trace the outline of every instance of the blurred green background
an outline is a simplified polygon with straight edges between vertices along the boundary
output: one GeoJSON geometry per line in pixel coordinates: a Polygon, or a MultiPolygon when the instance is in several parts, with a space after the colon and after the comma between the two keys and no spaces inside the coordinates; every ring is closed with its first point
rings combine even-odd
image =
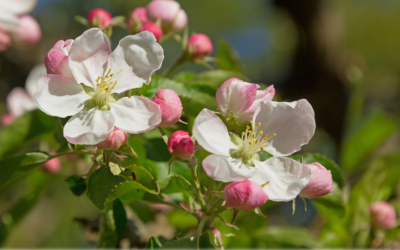
{"type": "MultiPolygon", "coordinates": [[[[181,7],[187,12],[190,32],[207,34],[213,42],[214,50],[212,56],[222,58],[228,45],[232,54],[240,63],[218,67],[242,72],[251,82],[266,85],[274,85],[281,100],[290,101],[305,98],[310,101],[316,113],[317,131],[310,144],[303,147],[301,151],[322,154],[334,160],[342,170],[346,184],[341,194],[346,204],[330,203],[325,208],[319,204],[308,203],[308,212],[303,211],[302,201],[298,199],[296,213],[292,217],[291,202],[278,205],[269,201],[263,208],[267,217],[265,221],[253,214],[241,213],[235,224],[242,229],[237,231],[218,222],[214,224],[225,234],[234,233],[237,237],[223,237],[225,246],[238,248],[259,247],[367,247],[373,244],[367,240],[371,233],[368,218],[368,205],[375,200],[389,200],[397,207],[397,186],[400,176],[400,145],[398,131],[400,104],[400,55],[397,50],[400,43],[400,1],[392,0],[307,0],[303,1],[287,0],[180,0],[181,7]]],[[[5,247],[92,247],[97,238],[95,221],[100,215],[85,195],[78,198],[72,195],[63,181],[68,173],[58,176],[48,176],[38,170],[20,184],[0,193],[0,215],[19,203],[21,209],[31,210],[23,215],[3,243],[5,247]],[[20,203],[21,197],[25,203],[20,203]]],[[[73,20],[76,15],[85,17],[90,10],[97,7],[106,9],[114,16],[127,16],[134,8],[147,5],[148,0],[40,0],[32,14],[39,22],[43,35],[41,42],[31,50],[19,50],[12,48],[0,54],[0,114],[7,113],[5,101],[8,93],[16,86],[24,86],[26,77],[33,66],[43,62],[45,55],[57,40],[75,39],[87,28],[73,20]]],[[[176,232],[184,234],[197,223],[195,218],[179,210],[167,211],[161,207],[151,207],[141,202],[131,203],[131,240],[161,235],[169,239],[173,238],[176,232]]],[[[162,44],[166,55],[161,73],[179,56],[180,44],[171,39],[162,44]]],[[[112,42],[113,47],[128,33],[119,27],[115,27],[112,42]]],[[[398,228],[387,233],[387,238],[395,242],[398,237],[398,228]]],[[[187,65],[182,69],[198,72],[205,71],[201,66],[187,65]]],[[[7,223],[8,216],[3,216],[3,223],[7,223]]],[[[225,214],[226,219],[230,220],[230,214],[225,214]]],[[[128,246],[122,242],[121,248],[128,246]]]]}

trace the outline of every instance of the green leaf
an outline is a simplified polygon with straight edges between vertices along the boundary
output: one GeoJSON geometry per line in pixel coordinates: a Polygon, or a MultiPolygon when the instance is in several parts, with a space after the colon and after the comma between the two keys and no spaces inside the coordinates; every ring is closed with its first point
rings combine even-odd
{"type": "Polygon", "coordinates": [[[164,243],[168,242],[165,238],[161,237],[151,237],[146,245],[145,249],[160,249],[164,243]]]}
{"type": "Polygon", "coordinates": [[[106,170],[105,166],[101,166],[101,167],[92,173],[89,177],[87,184],[88,192],[88,196],[92,201],[95,206],[100,210],[103,210],[105,207],[105,202],[109,195],[112,190],[119,184],[125,181],[124,177],[118,176],[114,176],[107,167],[106,170]]]}
{"type": "Polygon", "coordinates": [[[341,169],[338,166],[334,161],[324,156],[319,154],[315,154],[307,153],[308,154],[304,154],[291,156],[291,158],[300,162],[302,157],[303,157],[303,163],[306,164],[317,162],[324,166],[326,169],[331,171],[333,181],[337,183],[340,189],[342,189],[344,185],[344,180],[341,169]]]}
{"type": "Polygon", "coordinates": [[[101,220],[100,231],[100,236],[98,241],[95,248],[115,248],[119,240],[122,238],[126,231],[127,223],[126,213],[122,204],[119,200],[116,200],[113,205],[108,208],[106,212],[103,216],[101,220]]]}
{"type": "Polygon", "coordinates": [[[151,98],[156,94],[160,87],[163,89],[169,89],[173,90],[181,97],[189,97],[189,98],[194,95],[197,91],[197,89],[193,87],[190,87],[183,83],[172,80],[171,79],[158,76],[153,76],[151,81],[149,85],[145,85],[141,88],[137,90],[140,94],[145,96],[149,98],[151,98]]]}
{"type": "Polygon", "coordinates": [[[143,167],[139,165],[132,165],[128,167],[119,175],[122,176],[127,180],[130,181],[134,181],[144,186],[150,193],[154,193],[155,194],[159,193],[159,187],[157,183],[154,179],[150,172],[143,167]]]}
{"type": "Polygon", "coordinates": [[[263,247],[266,248],[318,248],[319,245],[317,241],[315,241],[309,232],[305,228],[285,227],[271,226],[267,228],[262,228],[253,232],[256,238],[264,243],[263,247]]]}
{"type": "Polygon", "coordinates": [[[0,219],[0,246],[2,245],[6,238],[8,234],[8,230],[6,225],[3,221],[1,216],[0,219]]]}
{"type": "Polygon", "coordinates": [[[184,192],[191,191],[190,186],[191,188],[191,186],[190,182],[180,175],[172,175],[174,176],[169,176],[165,178],[161,179],[160,178],[157,182],[160,187],[161,192],[167,194],[175,193],[180,192],[184,192]]]}
{"type": "Polygon", "coordinates": [[[13,157],[6,159],[0,160],[0,187],[5,186],[9,181],[13,179],[13,176],[26,172],[30,170],[43,164],[51,158],[47,153],[41,152],[30,152],[32,153],[27,153],[23,155],[13,157]]]}
{"type": "Polygon", "coordinates": [[[55,131],[56,127],[56,118],[47,115],[39,110],[36,110],[29,112],[18,118],[12,123],[7,126],[1,130],[0,135],[0,158],[9,153],[17,150],[23,147],[28,143],[44,135],[55,131]]]}
{"type": "Polygon", "coordinates": [[[217,56],[218,60],[218,68],[223,70],[227,70],[237,72],[242,72],[242,67],[239,58],[238,52],[227,44],[225,41],[223,41],[219,43],[217,56]]]}
{"type": "Polygon", "coordinates": [[[207,71],[198,75],[197,77],[187,82],[187,84],[203,85],[208,86],[215,90],[217,90],[222,84],[222,83],[231,78],[234,77],[238,78],[244,81],[250,81],[246,76],[240,73],[232,71],[222,70],[215,70],[213,71],[207,71]]]}
{"type": "Polygon", "coordinates": [[[123,145],[117,150],[125,154],[133,157],[138,158],[138,156],[134,150],[133,149],[133,148],[126,144],[123,145]]]}
{"type": "Polygon", "coordinates": [[[86,179],[83,178],[77,175],[73,175],[66,178],[67,187],[68,186],[71,191],[74,195],[79,196],[83,194],[86,190],[87,186],[86,185],[86,179]]]}
{"type": "Polygon", "coordinates": [[[352,170],[356,168],[358,164],[359,164],[371,153],[389,136],[395,131],[395,125],[391,119],[387,115],[382,112],[379,112],[372,115],[352,137],[347,138],[343,146],[341,154],[341,165],[343,169],[348,170],[352,170]]]}
{"type": "Polygon", "coordinates": [[[179,72],[179,73],[175,75],[173,80],[179,82],[184,83],[195,78],[196,77],[196,73],[191,71],[182,71],[184,72],[179,72]]]}
{"type": "MultiPolygon", "coordinates": [[[[197,249],[197,245],[196,247],[197,242],[196,237],[192,237],[190,238],[186,238],[178,240],[168,241],[163,244],[161,248],[164,249],[197,249]]],[[[199,248],[202,249],[215,249],[213,245],[211,244],[210,239],[209,233],[204,233],[204,234],[200,236],[199,244],[199,248]]]]}

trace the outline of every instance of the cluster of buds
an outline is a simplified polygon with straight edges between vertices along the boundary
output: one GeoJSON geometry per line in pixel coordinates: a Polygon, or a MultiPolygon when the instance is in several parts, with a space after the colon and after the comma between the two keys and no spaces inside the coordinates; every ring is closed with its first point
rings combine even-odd
{"type": "Polygon", "coordinates": [[[18,17],[19,19],[19,26],[15,29],[7,31],[1,28],[0,29],[0,51],[4,51],[11,45],[15,46],[15,47],[23,49],[27,49],[31,48],[37,44],[40,40],[42,35],[40,26],[34,18],[28,15],[23,15],[18,17]]]}
{"type": "Polygon", "coordinates": [[[187,16],[184,10],[181,9],[179,3],[175,1],[171,0],[153,0],[145,7],[139,7],[132,11],[131,15],[127,22],[128,27],[129,31],[133,34],[144,31],[148,31],[152,33],[158,41],[160,40],[164,34],[166,34],[178,32],[184,28],[187,24],[187,16]]]}

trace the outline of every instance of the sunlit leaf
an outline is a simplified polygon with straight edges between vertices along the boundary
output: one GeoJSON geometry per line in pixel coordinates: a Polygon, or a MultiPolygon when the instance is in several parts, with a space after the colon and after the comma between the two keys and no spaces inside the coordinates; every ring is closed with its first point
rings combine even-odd
{"type": "Polygon", "coordinates": [[[167,194],[181,192],[186,192],[192,190],[190,189],[191,185],[190,182],[183,177],[179,175],[172,175],[165,178],[158,180],[157,183],[159,184],[161,192],[167,194]]]}

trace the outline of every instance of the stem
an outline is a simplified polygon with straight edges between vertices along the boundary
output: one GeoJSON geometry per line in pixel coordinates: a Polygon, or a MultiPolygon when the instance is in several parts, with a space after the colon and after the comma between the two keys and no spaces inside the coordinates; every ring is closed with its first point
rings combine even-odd
{"type": "Polygon", "coordinates": [[[168,137],[166,133],[163,129],[164,128],[158,127],[157,127],[159,130],[165,143],[168,145],[168,137]]]}
{"type": "Polygon", "coordinates": [[[73,154],[84,155],[89,154],[93,155],[95,153],[90,152],[76,151],[72,152],[61,153],[56,155],[51,156],[49,159],[57,158],[58,157],[68,155],[75,155],[73,154]]]}
{"type": "Polygon", "coordinates": [[[197,174],[197,163],[188,163],[188,167],[189,167],[192,173],[193,182],[195,183],[195,187],[196,195],[201,206],[203,211],[205,212],[206,206],[205,202],[202,196],[200,188],[200,185],[197,174]]]}
{"type": "Polygon", "coordinates": [[[173,65],[169,70],[164,73],[164,75],[165,77],[169,77],[172,73],[186,62],[185,57],[182,55],[180,55],[177,59],[173,65]]]}
{"type": "Polygon", "coordinates": [[[209,218],[208,216],[204,215],[203,216],[198,224],[196,236],[196,245],[197,249],[201,249],[200,248],[199,244],[201,235],[203,231],[203,228],[205,224],[209,218]]]}

